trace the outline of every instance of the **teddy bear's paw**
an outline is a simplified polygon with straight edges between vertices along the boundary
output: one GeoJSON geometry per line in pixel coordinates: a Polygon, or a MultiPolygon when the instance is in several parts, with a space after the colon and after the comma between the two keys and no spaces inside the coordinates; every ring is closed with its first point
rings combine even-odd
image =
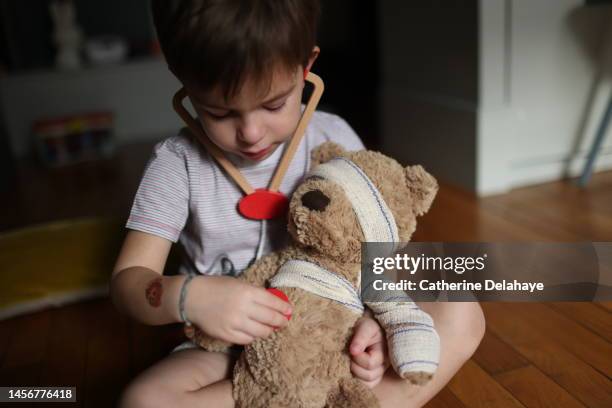
{"type": "Polygon", "coordinates": [[[232,345],[230,343],[210,337],[205,333],[199,329],[193,326],[185,326],[184,331],[186,336],[194,343],[207,350],[213,352],[226,352],[230,349],[232,345]]]}
{"type": "Polygon", "coordinates": [[[213,352],[227,352],[232,346],[231,344],[220,340],[213,339],[212,341],[206,342],[201,342],[200,345],[202,347],[208,351],[213,352]]]}
{"type": "Polygon", "coordinates": [[[203,348],[211,352],[226,352],[230,349],[232,345],[230,343],[220,340],[212,338],[206,335],[204,335],[197,343],[203,348]]]}
{"type": "Polygon", "coordinates": [[[411,384],[420,386],[425,384],[431,380],[434,374],[426,372],[417,371],[415,372],[406,372],[401,376],[406,380],[408,380],[411,384]]]}

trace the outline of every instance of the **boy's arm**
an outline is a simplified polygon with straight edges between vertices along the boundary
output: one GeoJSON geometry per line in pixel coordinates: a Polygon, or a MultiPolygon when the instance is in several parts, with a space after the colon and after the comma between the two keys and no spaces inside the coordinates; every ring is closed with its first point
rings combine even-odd
{"type": "Polygon", "coordinates": [[[178,306],[180,291],[185,276],[162,276],[165,265],[172,243],[166,239],[138,231],[130,230],[127,235],[113,271],[110,288],[111,298],[116,307],[122,312],[145,324],[154,325],[161,325],[180,321],[178,306]]]}
{"type": "MultiPolygon", "coordinates": [[[[283,326],[287,321],[284,315],[290,312],[286,303],[264,289],[250,285],[231,277],[215,276],[198,276],[191,284],[185,304],[185,313],[192,323],[214,337],[238,344],[247,344],[255,338],[266,336],[273,332],[273,327],[283,326]]],[[[151,325],[158,325],[181,321],[178,308],[181,288],[186,276],[164,277],[162,273],[171,245],[170,241],[145,233],[129,231],[114,270],[111,285],[111,296],[117,308],[143,323],[151,325]]]]}

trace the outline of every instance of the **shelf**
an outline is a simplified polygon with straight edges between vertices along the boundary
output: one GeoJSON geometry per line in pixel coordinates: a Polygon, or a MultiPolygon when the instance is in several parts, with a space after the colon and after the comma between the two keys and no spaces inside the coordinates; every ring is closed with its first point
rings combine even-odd
{"type": "Polygon", "coordinates": [[[47,68],[27,70],[10,73],[4,77],[0,77],[0,83],[5,82],[41,80],[68,79],[91,76],[94,75],[121,72],[126,70],[137,69],[141,69],[150,66],[154,67],[165,66],[165,62],[162,57],[154,56],[145,56],[143,57],[133,58],[121,63],[104,65],[84,65],[82,69],[65,71],[52,68],[47,68]]]}

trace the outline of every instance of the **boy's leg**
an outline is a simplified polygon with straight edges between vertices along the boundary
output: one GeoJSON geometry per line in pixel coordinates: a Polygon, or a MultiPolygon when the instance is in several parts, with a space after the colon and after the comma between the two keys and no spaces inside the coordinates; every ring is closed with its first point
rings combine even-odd
{"type": "Polygon", "coordinates": [[[432,380],[424,386],[414,386],[399,378],[394,372],[392,367],[388,369],[382,380],[373,390],[380,402],[382,408],[389,407],[399,408],[410,407],[421,407],[441,390],[475,351],[484,335],[485,327],[484,315],[479,304],[470,302],[438,302],[432,303],[424,302],[417,304],[432,317],[441,342],[440,364],[432,380]]]}
{"type": "Polygon", "coordinates": [[[208,352],[196,348],[176,351],[146,370],[130,383],[123,393],[119,406],[123,408],[156,407],[195,407],[199,406],[234,407],[231,391],[231,382],[227,379],[231,378],[235,359],[228,354],[208,352]]]}

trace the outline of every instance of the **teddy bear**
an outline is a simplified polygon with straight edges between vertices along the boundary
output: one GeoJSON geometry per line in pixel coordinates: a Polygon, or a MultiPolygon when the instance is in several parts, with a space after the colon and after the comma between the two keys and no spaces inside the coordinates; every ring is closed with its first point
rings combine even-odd
{"type": "MultiPolygon", "coordinates": [[[[233,397],[238,407],[378,407],[379,403],[372,391],[352,376],[348,349],[355,324],[367,307],[385,331],[391,364],[400,377],[414,384],[422,385],[432,378],[439,361],[439,339],[430,316],[423,311],[403,292],[389,293],[363,304],[360,294],[367,282],[361,282],[361,242],[386,242],[398,244],[409,241],[416,227],[416,218],[427,212],[438,190],[437,181],[419,165],[403,167],[397,161],[378,152],[365,150],[350,152],[331,142],[326,142],[312,151],[311,170],[295,191],[289,204],[288,229],[293,241],[286,248],[262,257],[243,272],[238,278],[258,286],[278,289],[285,293],[292,306],[292,318],[286,326],[245,346],[233,370],[233,397]]],[[[193,342],[210,351],[227,351],[232,345],[209,337],[197,328],[191,326],[185,332],[193,342]]]]}

